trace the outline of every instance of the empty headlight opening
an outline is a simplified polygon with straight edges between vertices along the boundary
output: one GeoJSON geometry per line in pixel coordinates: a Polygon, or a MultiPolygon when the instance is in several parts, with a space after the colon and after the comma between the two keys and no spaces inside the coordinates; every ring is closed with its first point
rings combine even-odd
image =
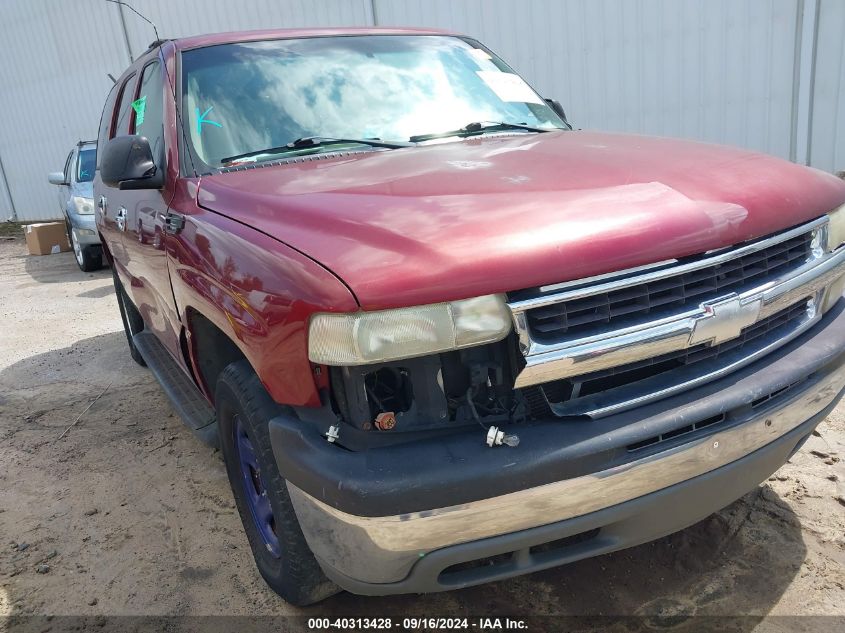
{"type": "Polygon", "coordinates": [[[528,401],[522,391],[513,389],[517,370],[516,343],[512,336],[501,342],[438,354],[367,366],[330,368],[332,410],[346,423],[363,431],[388,431],[394,433],[461,426],[480,423],[484,426],[520,422],[531,417],[528,401]],[[386,424],[384,415],[396,417],[386,424]]]}

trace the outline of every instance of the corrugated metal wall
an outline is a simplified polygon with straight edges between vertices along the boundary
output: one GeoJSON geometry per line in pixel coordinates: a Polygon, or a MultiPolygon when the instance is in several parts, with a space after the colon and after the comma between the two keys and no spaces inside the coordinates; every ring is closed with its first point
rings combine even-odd
{"type": "MultiPolygon", "coordinates": [[[[812,164],[826,170],[845,169],[845,4],[840,0],[242,0],[133,0],[133,5],[158,25],[161,36],[172,37],[214,31],[280,27],[350,25],[406,25],[443,27],[476,36],[514,65],[542,94],[559,98],[578,127],[678,136],[739,145],[812,164]]],[[[67,152],[76,140],[94,136],[109,82],[106,72],[117,74],[154,39],[151,27],[125,8],[99,0],[5,0],[0,35],[4,42],[4,63],[0,68],[0,158],[10,196],[0,176],[0,217],[10,216],[12,200],[20,220],[55,218],[59,212],[54,189],[46,181],[46,172],[61,168],[67,152]]]]}
{"type": "MultiPolygon", "coordinates": [[[[4,192],[4,179],[0,175],[0,222],[14,214],[23,221],[48,219],[61,217],[56,188],[47,182],[47,172],[61,170],[68,152],[79,139],[95,138],[103,105],[112,83],[106,73],[118,76],[130,62],[130,54],[137,58],[155,38],[151,27],[126,8],[100,0],[4,0],[0,12],[0,39],[3,43],[3,62],[0,69],[0,158],[12,199],[4,192]]],[[[205,32],[284,27],[358,25],[372,25],[371,0],[128,0],[134,7],[157,24],[161,37],[176,37],[205,32]]]]}
{"type": "MultiPolygon", "coordinates": [[[[56,218],[61,214],[55,187],[47,183],[47,172],[61,170],[68,153],[77,140],[95,138],[104,100],[112,83],[105,73],[117,72],[129,63],[116,7],[98,2],[55,2],[47,0],[3,2],[0,39],[3,43],[3,62],[0,66],[0,158],[18,217],[23,220],[56,218]]],[[[0,196],[1,220],[11,215],[4,196],[0,196]]]]}
{"type": "Polygon", "coordinates": [[[818,30],[816,41],[815,73],[813,87],[812,114],[810,136],[810,163],[823,169],[832,170],[845,170],[845,3],[841,0],[822,0],[819,7],[818,30]]]}
{"type": "MultiPolygon", "coordinates": [[[[230,0],[129,0],[131,4],[156,24],[162,37],[180,37],[201,33],[287,27],[291,28],[315,26],[371,26],[373,22],[371,0],[242,0],[234,2],[230,0]]],[[[133,55],[137,56],[144,51],[153,39],[151,28],[131,14],[130,9],[123,9],[133,55]]]]}
{"type": "Polygon", "coordinates": [[[536,89],[563,102],[571,120],[581,127],[686,137],[736,144],[782,156],[789,157],[797,8],[795,0],[589,0],[535,0],[527,3],[508,0],[378,0],[376,14],[381,24],[422,24],[455,29],[478,37],[515,67],[536,89]]]}

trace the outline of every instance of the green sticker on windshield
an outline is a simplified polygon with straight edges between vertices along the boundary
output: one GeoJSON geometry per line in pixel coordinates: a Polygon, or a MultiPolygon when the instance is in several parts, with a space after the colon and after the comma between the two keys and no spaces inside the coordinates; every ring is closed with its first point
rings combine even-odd
{"type": "Polygon", "coordinates": [[[131,105],[134,110],[136,114],[136,125],[141,125],[144,121],[145,110],[146,104],[146,96],[144,96],[131,103],[131,105]]]}

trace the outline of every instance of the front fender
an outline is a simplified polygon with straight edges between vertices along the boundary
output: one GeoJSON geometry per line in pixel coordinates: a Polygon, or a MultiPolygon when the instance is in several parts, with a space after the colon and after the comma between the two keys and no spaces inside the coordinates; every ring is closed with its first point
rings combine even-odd
{"type": "Polygon", "coordinates": [[[232,340],[242,352],[276,402],[296,406],[319,406],[320,400],[313,367],[307,356],[307,325],[313,312],[345,312],[358,310],[358,304],[349,289],[330,271],[294,249],[249,227],[194,205],[185,216],[184,228],[176,235],[168,235],[166,241],[174,295],[182,322],[187,324],[187,312],[193,310],[203,315],[232,340]]]}

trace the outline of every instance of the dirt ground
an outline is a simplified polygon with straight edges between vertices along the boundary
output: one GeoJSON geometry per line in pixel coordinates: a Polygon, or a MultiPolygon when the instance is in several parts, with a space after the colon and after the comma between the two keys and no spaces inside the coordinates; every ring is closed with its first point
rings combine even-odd
{"type": "Polygon", "coordinates": [[[747,615],[756,623],[764,615],[845,615],[845,460],[845,407],[840,406],[796,457],[765,483],[728,508],[682,532],[647,545],[517,579],[444,594],[375,598],[340,594],[315,607],[296,610],[267,589],[253,565],[219,455],[196,440],[173,413],[151,374],[130,360],[107,268],[94,274],[80,273],[70,253],[28,258],[21,239],[0,241],[0,615],[234,615],[295,614],[311,616],[630,615],[747,615]]]}

